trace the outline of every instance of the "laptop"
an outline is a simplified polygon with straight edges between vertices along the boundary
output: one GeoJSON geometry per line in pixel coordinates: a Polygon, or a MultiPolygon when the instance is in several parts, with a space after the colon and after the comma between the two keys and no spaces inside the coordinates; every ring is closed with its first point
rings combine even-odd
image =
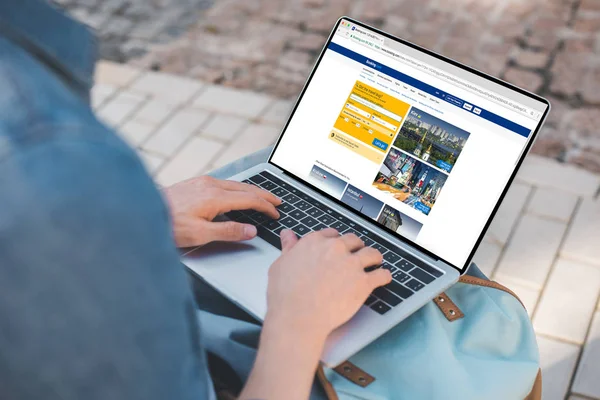
{"type": "Polygon", "coordinates": [[[215,243],[190,250],[182,256],[183,263],[193,272],[259,320],[265,318],[268,268],[280,254],[279,232],[286,227],[301,237],[326,227],[333,227],[343,234],[351,232],[382,253],[384,261],[380,267],[391,271],[393,279],[391,283],[374,291],[354,317],[329,335],[321,361],[332,368],[344,361],[416,311],[457,281],[466,270],[491,221],[550,109],[548,100],[469,67],[350,18],[342,17],[336,23],[266,163],[255,166],[230,178],[260,187],[282,198],[279,221],[250,210],[229,212],[226,218],[256,225],[259,236],[245,243],[215,243]]]}

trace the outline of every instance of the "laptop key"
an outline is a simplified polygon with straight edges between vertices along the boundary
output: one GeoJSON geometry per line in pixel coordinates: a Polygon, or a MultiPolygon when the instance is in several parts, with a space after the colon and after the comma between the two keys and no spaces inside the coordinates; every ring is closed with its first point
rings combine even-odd
{"type": "Polygon", "coordinates": [[[283,197],[283,200],[291,204],[294,204],[301,200],[300,199],[300,198],[295,195],[291,193],[283,197]]]}
{"type": "Polygon", "coordinates": [[[405,259],[401,259],[400,261],[395,264],[398,268],[406,272],[407,272],[413,269],[414,267],[414,265],[406,260],[405,259]]]}
{"type": "Polygon", "coordinates": [[[266,178],[260,175],[255,175],[251,177],[248,180],[257,184],[259,184],[266,181],[266,178]]]}
{"type": "Polygon", "coordinates": [[[311,228],[315,231],[317,231],[328,228],[326,225],[319,223],[319,224],[311,228]]]}
{"type": "Polygon", "coordinates": [[[380,301],[377,301],[377,302],[371,305],[370,308],[378,313],[382,315],[389,311],[391,308],[386,304],[380,301]]]}
{"type": "Polygon", "coordinates": [[[291,228],[299,223],[294,219],[288,216],[278,221],[287,228],[291,228]]]}
{"type": "Polygon", "coordinates": [[[270,180],[274,182],[279,185],[280,185],[285,182],[280,179],[269,172],[264,171],[260,173],[261,176],[270,180]]]}
{"type": "Polygon", "coordinates": [[[342,232],[348,229],[349,229],[349,227],[341,222],[339,220],[331,225],[331,227],[337,230],[341,233],[342,232]]]}
{"type": "Polygon", "coordinates": [[[326,208],[325,211],[327,214],[334,218],[338,220],[341,220],[339,219],[344,217],[343,216],[337,212],[329,208],[326,208]]]}
{"type": "Polygon", "coordinates": [[[354,229],[350,228],[345,231],[344,230],[344,234],[348,234],[350,233],[354,234],[362,240],[361,234],[357,231],[354,229]]]}
{"type": "Polygon", "coordinates": [[[312,200],[311,196],[303,192],[299,191],[300,192],[294,194],[298,195],[302,200],[309,202],[312,200]]]}
{"type": "Polygon", "coordinates": [[[302,200],[297,203],[295,203],[295,207],[303,211],[305,211],[311,208],[312,206],[307,202],[303,200],[302,200]]]}
{"type": "Polygon", "coordinates": [[[382,287],[379,287],[373,291],[373,294],[386,303],[392,306],[396,306],[402,302],[402,299],[397,296],[391,292],[382,287]]]}
{"type": "Polygon", "coordinates": [[[372,304],[377,300],[374,296],[370,295],[369,296],[365,302],[364,304],[367,306],[371,305],[372,304]]]}
{"type": "Polygon", "coordinates": [[[260,183],[259,186],[268,191],[270,191],[278,187],[276,184],[270,181],[266,181],[265,179],[265,182],[260,183]]]}
{"type": "Polygon", "coordinates": [[[307,211],[307,214],[314,218],[316,218],[321,216],[325,213],[319,209],[315,207],[314,207],[307,211]]]}
{"type": "Polygon", "coordinates": [[[385,254],[387,251],[387,249],[381,245],[377,243],[375,243],[370,247],[374,248],[380,252],[380,253],[385,254]]]}
{"type": "Polygon", "coordinates": [[[370,238],[372,234],[370,231],[361,226],[358,226],[354,229],[357,229],[361,234],[370,238]]]}
{"type": "Polygon", "coordinates": [[[272,191],[270,192],[272,193],[276,196],[280,198],[288,194],[289,192],[284,189],[280,187],[278,187],[272,191]]]}
{"type": "Polygon", "coordinates": [[[292,229],[297,235],[302,236],[303,236],[311,232],[311,230],[306,226],[302,224],[295,225],[297,226],[292,227],[292,229]]]}
{"type": "Polygon", "coordinates": [[[328,226],[329,226],[335,222],[335,219],[327,215],[323,215],[317,218],[321,223],[322,223],[328,226]]]}
{"type": "Polygon", "coordinates": [[[396,255],[398,254],[393,253],[390,251],[389,250],[386,254],[385,252],[384,259],[387,261],[392,264],[395,264],[399,259],[400,261],[400,256],[396,255]]]}
{"type": "Polygon", "coordinates": [[[281,202],[283,203],[278,206],[275,208],[279,211],[282,211],[286,213],[288,213],[294,210],[295,208],[290,204],[285,202],[281,202]]]}
{"type": "Polygon", "coordinates": [[[250,216],[250,218],[258,224],[261,224],[270,220],[271,220],[271,218],[264,214],[260,213],[256,213],[250,216]]]}
{"type": "Polygon", "coordinates": [[[404,299],[406,299],[411,296],[412,296],[413,292],[394,280],[392,280],[388,285],[384,286],[387,289],[404,299]]]}
{"type": "Polygon", "coordinates": [[[281,232],[285,227],[282,225],[280,225],[280,226],[272,230],[274,234],[275,234],[279,237],[281,232]]]}
{"type": "Polygon", "coordinates": [[[309,216],[308,216],[301,220],[302,223],[311,228],[312,228],[320,223],[316,220],[316,219],[309,216]]]}
{"type": "Polygon", "coordinates": [[[268,242],[270,244],[280,250],[281,250],[281,242],[280,237],[261,226],[257,228],[257,236],[268,242]]]}
{"type": "Polygon", "coordinates": [[[392,275],[393,279],[401,283],[405,283],[407,281],[411,279],[411,277],[407,274],[401,271],[397,271],[392,275]]]}
{"type": "Polygon", "coordinates": [[[255,223],[256,222],[252,220],[246,215],[242,215],[234,220],[237,222],[246,224],[250,224],[254,225],[255,223]]]}
{"type": "Polygon", "coordinates": [[[306,197],[308,198],[302,198],[309,203],[313,206],[317,208],[324,208],[325,206],[321,203],[313,198],[309,196],[306,197]]]}
{"type": "MultiPolygon", "coordinates": [[[[343,223],[347,225],[351,225],[349,224],[352,223],[352,220],[342,215],[338,215],[337,219],[343,223]]],[[[355,223],[354,225],[356,225],[355,223]]]]}
{"type": "Polygon", "coordinates": [[[288,215],[297,220],[300,220],[306,217],[306,214],[303,212],[299,210],[295,210],[291,212],[288,215]]]}
{"type": "Polygon", "coordinates": [[[235,221],[235,220],[243,215],[240,211],[234,210],[231,211],[224,214],[231,219],[235,221]]]}
{"type": "Polygon", "coordinates": [[[271,220],[262,225],[272,231],[282,226],[279,221],[275,220],[271,220]]]}
{"type": "Polygon", "coordinates": [[[355,229],[359,228],[359,225],[355,222],[351,220],[347,219],[349,220],[344,222],[352,228],[355,229]]]}
{"type": "Polygon", "coordinates": [[[424,287],[424,284],[423,284],[415,279],[412,279],[406,283],[405,284],[406,286],[414,291],[417,291],[424,287]]]}
{"type": "Polygon", "coordinates": [[[366,237],[363,236],[362,239],[366,246],[371,247],[373,246],[374,242],[370,239],[366,237]]]}
{"type": "Polygon", "coordinates": [[[426,284],[431,283],[435,278],[430,275],[424,271],[418,268],[415,268],[408,273],[413,277],[426,284]]]}
{"type": "Polygon", "coordinates": [[[392,274],[396,271],[397,271],[397,268],[386,262],[383,262],[383,265],[382,263],[381,268],[389,270],[392,274]]]}

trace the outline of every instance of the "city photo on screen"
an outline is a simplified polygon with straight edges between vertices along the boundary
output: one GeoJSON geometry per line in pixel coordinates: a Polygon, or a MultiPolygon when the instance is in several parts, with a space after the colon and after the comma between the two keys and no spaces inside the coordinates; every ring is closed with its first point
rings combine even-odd
{"type": "Polygon", "coordinates": [[[469,133],[440,119],[418,109],[413,107],[408,114],[393,144],[394,146],[414,155],[416,157],[445,171],[450,172],[463,149],[470,135],[469,133]]]}
{"type": "Polygon", "coordinates": [[[447,178],[446,174],[397,149],[392,148],[389,153],[376,176],[372,185],[379,190],[387,193],[397,200],[428,215],[431,209],[434,205],[445,183],[447,178]]]}
{"type": "Polygon", "coordinates": [[[376,221],[391,230],[410,240],[415,240],[422,226],[421,223],[399,211],[389,205],[385,205],[376,221]]]}

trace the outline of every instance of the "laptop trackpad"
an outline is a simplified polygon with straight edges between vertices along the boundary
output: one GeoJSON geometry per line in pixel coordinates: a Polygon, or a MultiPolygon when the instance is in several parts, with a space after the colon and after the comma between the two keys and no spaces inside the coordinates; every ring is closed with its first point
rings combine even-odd
{"type": "Polygon", "coordinates": [[[182,262],[192,271],[200,276],[208,283],[222,293],[231,300],[262,321],[266,313],[266,296],[269,267],[281,252],[260,238],[256,238],[249,241],[237,243],[217,242],[196,249],[182,257],[182,262]]]}

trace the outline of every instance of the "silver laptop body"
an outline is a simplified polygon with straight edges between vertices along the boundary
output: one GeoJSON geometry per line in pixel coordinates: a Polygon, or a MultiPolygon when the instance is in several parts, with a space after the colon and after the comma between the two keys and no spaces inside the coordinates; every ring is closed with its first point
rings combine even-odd
{"type": "MultiPolygon", "coordinates": [[[[337,329],[329,336],[321,359],[324,364],[331,367],[338,365],[363,348],[424,305],[456,282],[469,264],[472,257],[519,166],[549,110],[549,103],[533,94],[525,93],[548,105],[548,109],[542,113],[525,146],[509,174],[509,178],[492,208],[474,246],[464,265],[453,265],[410,241],[398,236],[375,221],[351,209],[305,180],[293,176],[271,162],[260,164],[229,178],[236,181],[243,181],[262,172],[267,171],[288,184],[300,190],[326,206],[368,229],[375,234],[414,256],[421,263],[435,269],[441,273],[439,277],[382,315],[367,306],[363,306],[351,320],[337,329]]],[[[267,310],[266,297],[269,267],[281,254],[279,250],[259,236],[249,241],[241,243],[215,243],[189,250],[182,255],[182,261],[191,271],[260,321],[264,320],[267,310]]],[[[356,27],[397,41],[445,61],[451,61],[343,16],[336,24],[328,41],[281,134],[279,141],[285,135],[286,129],[292,119],[315,72],[319,67],[322,58],[335,33],[343,26],[349,29],[356,27]]],[[[496,82],[515,90],[523,91],[490,77],[496,82]]],[[[456,66],[475,72],[468,67],[452,62],[456,66]]],[[[488,77],[478,72],[480,76],[488,77]]]]}

